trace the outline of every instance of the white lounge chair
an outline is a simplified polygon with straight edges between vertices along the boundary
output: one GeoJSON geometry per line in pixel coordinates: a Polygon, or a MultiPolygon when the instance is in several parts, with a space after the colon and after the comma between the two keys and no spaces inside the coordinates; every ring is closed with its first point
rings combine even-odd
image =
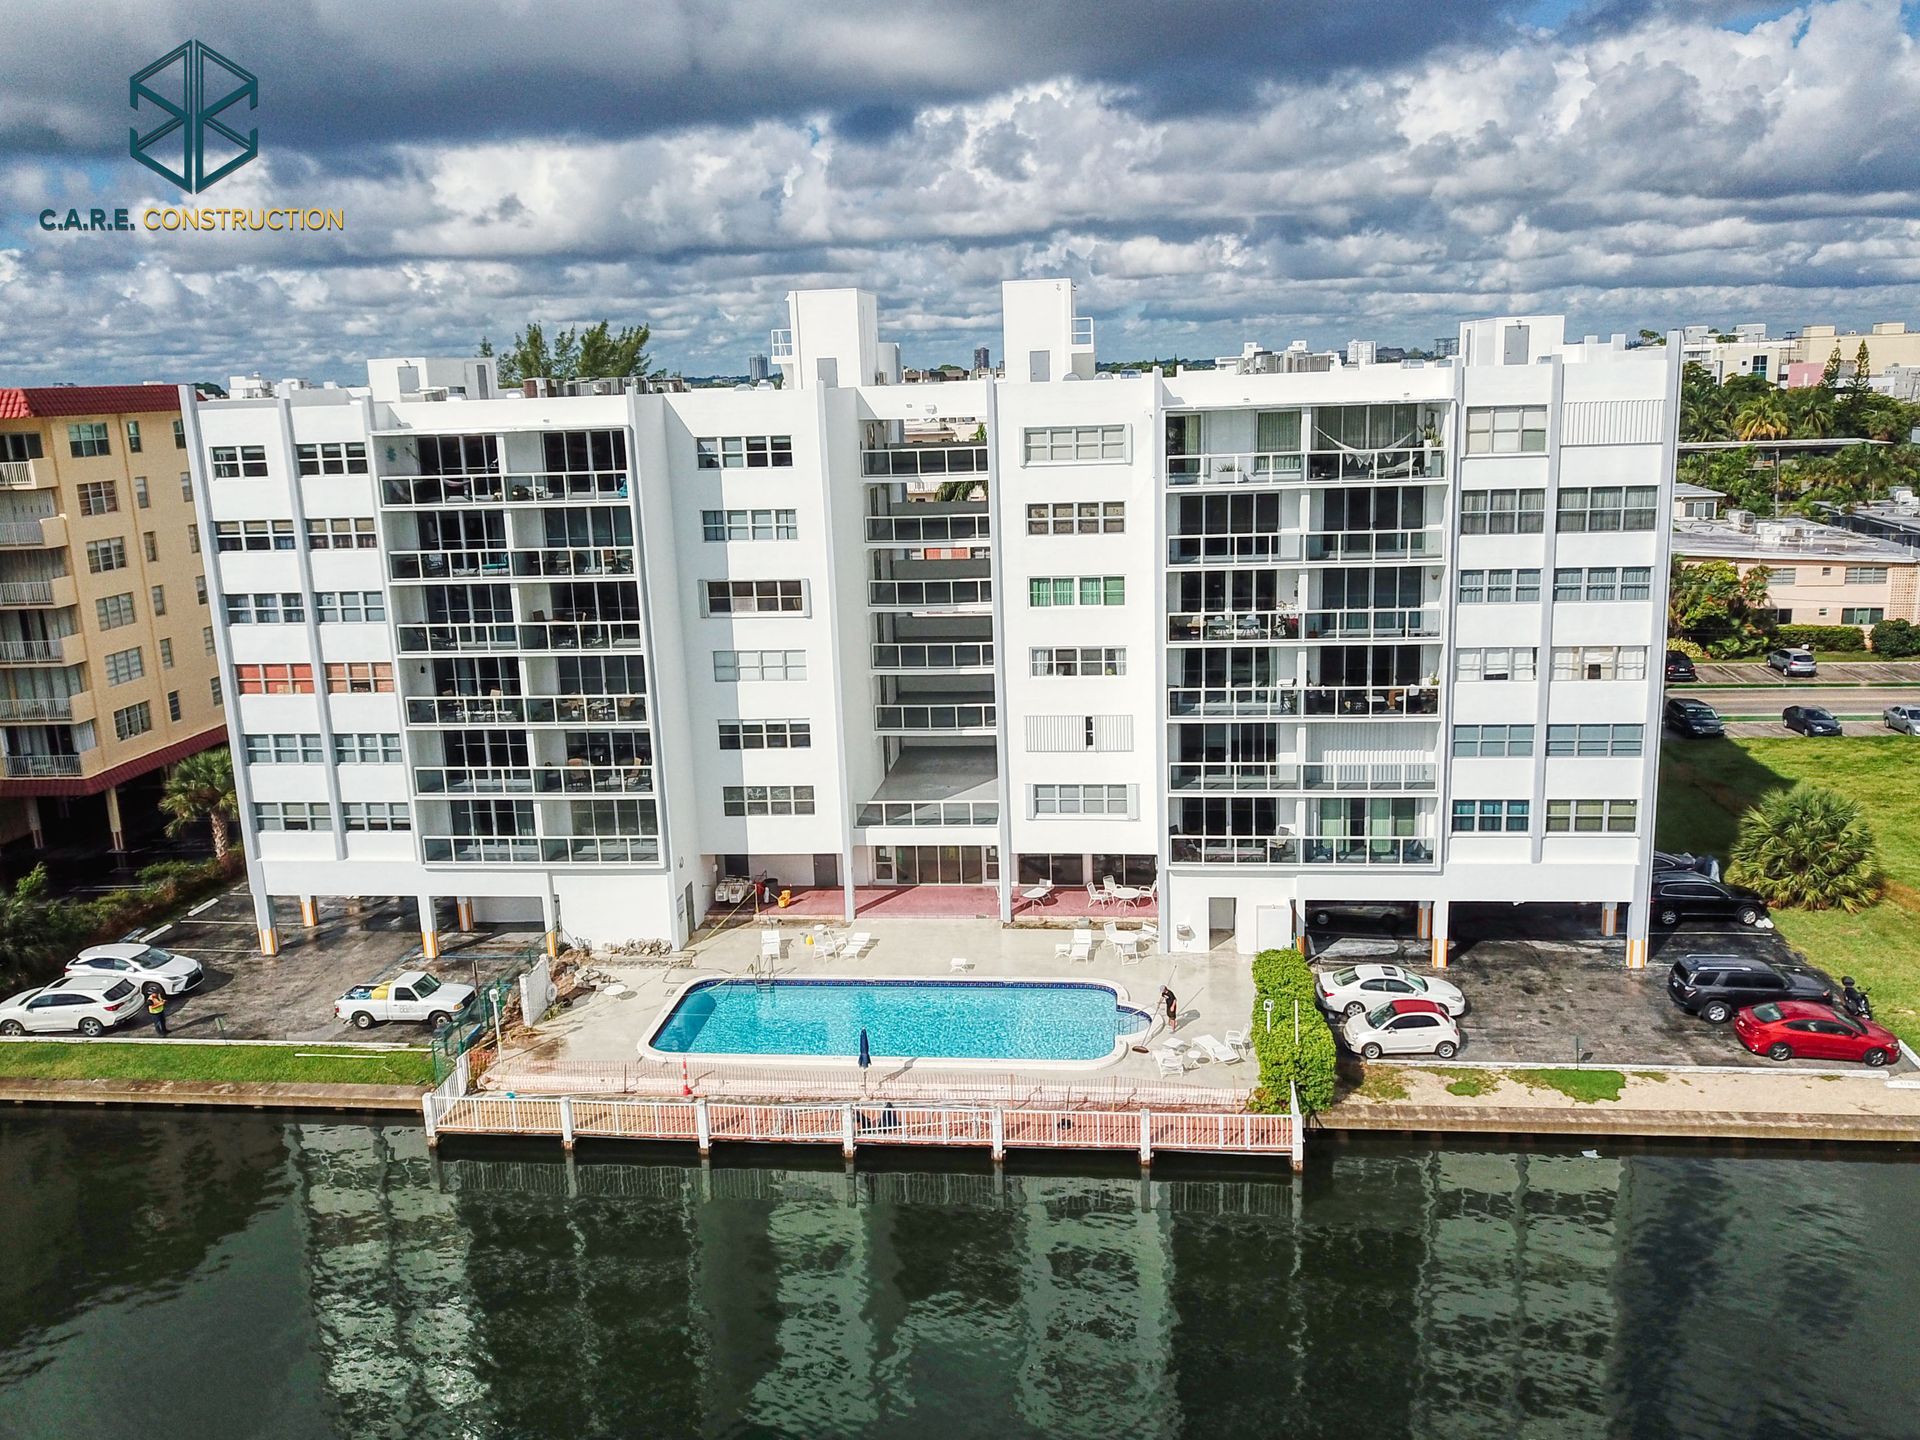
{"type": "Polygon", "coordinates": [[[856,958],[872,944],[871,936],[865,932],[855,932],[847,938],[842,953],[851,958],[856,958]]]}
{"type": "Polygon", "coordinates": [[[1076,938],[1075,942],[1069,947],[1066,958],[1070,961],[1091,961],[1092,946],[1090,938],[1084,940],[1076,938]]]}
{"type": "Polygon", "coordinates": [[[780,958],[781,952],[781,938],[779,930],[769,929],[763,929],[760,933],[760,954],[762,958],[780,958]]]}
{"type": "Polygon", "coordinates": [[[1240,1057],[1237,1051],[1221,1041],[1218,1037],[1209,1034],[1194,1037],[1188,1044],[1214,1061],[1226,1064],[1237,1063],[1240,1057]]]}
{"type": "Polygon", "coordinates": [[[965,958],[956,957],[950,960],[950,971],[954,973],[963,973],[973,968],[973,962],[965,958]]]}
{"type": "Polygon", "coordinates": [[[1243,1057],[1252,1052],[1249,1030],[1244,1028],[1236,1030],[1228,1030],[1225,1035],[1225,1044],[1234,1049],[1236,1053],[1243,1057]]]}
{"type": "Polygon", "coordinates": [[[1185,1058],[1183,1054],[1170,1048],[1159,1048],[1152,1052],[1160,1074],[1183,1074],[1187,1068],[1185,1058]]]}

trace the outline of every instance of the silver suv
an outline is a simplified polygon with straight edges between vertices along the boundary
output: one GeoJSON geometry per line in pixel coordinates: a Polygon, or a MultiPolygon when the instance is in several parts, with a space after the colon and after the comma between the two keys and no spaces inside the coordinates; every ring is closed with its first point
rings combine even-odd
{"type": "Polygon", "coordinates": [[[1814,654],[1809,650],[1798,648],[1783,648],[1772,651],[1767,659],[1768,666],[1778,671],[1784,676],[1801,676],[1812,677],[1818,673],[1814,654]]]}

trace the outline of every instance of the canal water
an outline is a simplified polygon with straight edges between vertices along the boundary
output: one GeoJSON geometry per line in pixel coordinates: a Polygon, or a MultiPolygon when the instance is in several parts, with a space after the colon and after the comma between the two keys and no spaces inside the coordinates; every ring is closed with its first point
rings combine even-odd
{"type": "Polygon", "coordinates": [[[1889,1155],[1447,1147],[1321,1140],[1303,1177],[1161,1164],[1149,1181],[1121,1166],[1039,1171],[895,1157],[884,1168],[740,1151],[704,1169],[680,1152],[600,1151],[565,1165],[554,1147],[428,1152],[419,1129],[251,1115],[12,1111],[0,1119],[0,1433],[12,1440],[106,1437],[597,1437],[601,1436],[1222,1437],[1894,1436],[1920,1433],[1920,1342],[1908,1308],[1920,1288],[1920,1165],[1889,1155]]]}

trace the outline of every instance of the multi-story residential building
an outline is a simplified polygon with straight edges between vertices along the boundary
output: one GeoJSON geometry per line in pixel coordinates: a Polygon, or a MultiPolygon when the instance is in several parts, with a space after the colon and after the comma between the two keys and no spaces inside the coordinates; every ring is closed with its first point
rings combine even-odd
{"type": "MultiPolygon", "coordinates": [[[[605,393],[496,397],[485,362],[372,362],[369,387],[193,406],[187,419],[232,691],[237,778],[265,946],[276,944],[268,897],[414,893],[430,951],[443,916],[526,916],[590,940],[687,936],[723,876],[771,873],[793,888],[837,888],[850,915],[865,887],[941,889],[943,906],[1010,918],[1026,889],[1151,888],[1170,949],[1253,948],[1289,941],[1311,904],[1405,901],[1444,964],[1452,904],[1603,903],[1610,931],[1648,880],[1680,346],[1628,351],[1622,338],[1566,343],[1557,317],[1513,317],[1463,326],[1456,361],[1318,369],[1096,375],[1093,333],[1066,280],[1003,285],[1003,378],[903,386],[864,291],[794,292],[771,347],[781,389],[656,394],[637,382],[598,382],[605,393]]],[[[1629,957],[1645,963],[1645,906],[1632,906],[1629,957]]]]}
{"type": "Polygon", "coordinates": [[[1773,621],[1780,624],[1872,626],[1887,618],[1920,621],[1920,553],[1885,538],[1797,518],[1768,520],[1738,510],[1724,520],[1688,519],[1676,522],[1673,553],[1686,561],[1726,560],[1743,575],[1764,566],[1773,621]]]}
{"type": "Polygon", "coordinates": [[[225,724],[179,398],[173,386],[0,388],[0,752],[0,840],[44,845],[98,835],[120,850],[133,805],[149,812],[161,772],[170,762],[223,740],[225,724]]]}
{"type": "Polygon", "coordinates": [[[1764,324],[1739,324],[1730,331],[1731,339],[1718,339],[1712,327],[1688,326],[1684,333],[1684,360],[1702,365],[1718,382],[1749,374],[1792,387],[1817,385],[1832,354],[1839,352],[1842,376],[1852,375],[1860,344],[1868,346],[1870,375],[1880,376],[1892,369],[1920,365],[1920,331],[1910,331],[1904,321],[1874,323],[1869,331],[1841,330],[1831,324],[1810,324],[1780,337],[1767,337],[1764,324]]]}

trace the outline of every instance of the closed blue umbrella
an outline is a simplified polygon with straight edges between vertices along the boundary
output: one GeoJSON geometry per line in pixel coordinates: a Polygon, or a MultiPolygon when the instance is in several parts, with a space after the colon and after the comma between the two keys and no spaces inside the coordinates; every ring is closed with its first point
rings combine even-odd
{"type": "Polygon", "coordinates": [[[863,1071],[870,1067],[872,1059],[868,1030],[862,1026],[859,1037],[859,1045],[858,1062],[863,1071]]]}

